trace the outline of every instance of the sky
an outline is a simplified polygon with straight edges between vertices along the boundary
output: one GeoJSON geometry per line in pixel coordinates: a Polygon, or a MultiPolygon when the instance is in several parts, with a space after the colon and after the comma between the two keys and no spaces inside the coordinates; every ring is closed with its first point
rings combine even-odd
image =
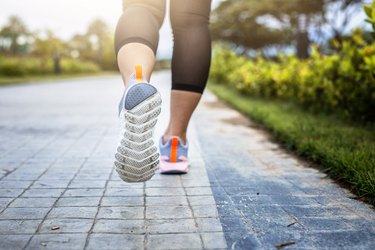
{"type": "MultiPolygon", "coordinates": [[[[63,39],[69,40],[75,34],[81,34],[85,33],[88,26],[94,19],[99,18],[106,22],[114,30],[118,19],[122,11],[122,0],[0,0],[0,27],[4,26],[11,15],[16,15],[21,17],[31,31],[41,31],[47,29],[52,30],[54,34],[63,39]]],[[[158,58],[170,58],[172,53],[172,35],[170,27],[169,18],[165,18],[164,23],[160,31],[160,39],[158,53],[158,58]]],[[[213,7],[218,4],[221,0],[213,0],[213,7]]]]}

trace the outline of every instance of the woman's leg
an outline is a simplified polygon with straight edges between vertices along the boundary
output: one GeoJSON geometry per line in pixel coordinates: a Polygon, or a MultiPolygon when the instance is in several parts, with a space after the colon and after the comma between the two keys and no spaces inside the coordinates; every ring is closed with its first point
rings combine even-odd
{"type": "Polygon", "coordinates": [[[124,0],[123,7],[123,13],[118,22],[115,34],[115,46],[118,64],[125,86],[127,86],[130,75],[134,73],[134,69],[135,65],[142,65],[144,75],[149,81],[155,62],[155,55],[159,39],[159,30],[163,22],[165,14],[165,0],[124,0]]]}
{"type": "Polygon", "coordinates": [[[159,162],[159,155],[153,139],[153,129],[155,125],[161,109],[161,98],[160,94],[155,87],[147,83],[151,75],[154,66],[155,56],[159,38],[159,29],[163,21],[165,10],[165,0],[124,0],[124,12],[117,25],[115,37],[115,44],[119,68],[121,72],[126,88],[119,105],[119,116],[121,132],[121,137],[115,155],[115,160],[114,164],[121,179],[127,182],[142,182],[151,178],[157,169],[159,162]],[[136,67],[136,65],[141,65],[141,67],[136,67]]]}
{"type": "Polygon", "coordinates": [[[123,46],[119,51],[117,57],[118,66],[120,70],[125,87],[127,87],[129,83],[128,82],[130,77],[134,72],[135,65],[142,65],[142,70],[144,75],[149,82],[151,75],[155,62],[155,55],[153,51],[147,46],[141,43],[130,43],[123,46]]]}
{"type": "Polygon", "coordinates": [[[172,62],[172,82],[171,105],[171,114],[168,127],[165,132],[164,141],[170,136],[179,136],[185,143],[187,127],[192,114],[199,102],[201,95],[205,88],[208,77],[211,57],[211,41],[208,27],[210,10],[211,4],[211,0],[188,1],[184,0],[171,0],[171,11],[170,15],[174,38],[174,46],[172,62]]]}

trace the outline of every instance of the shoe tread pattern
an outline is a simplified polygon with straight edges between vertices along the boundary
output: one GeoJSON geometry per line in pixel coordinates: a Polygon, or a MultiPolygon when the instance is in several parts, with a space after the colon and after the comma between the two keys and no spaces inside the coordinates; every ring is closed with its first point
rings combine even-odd
{"type": "Polygon", "coordinates": [[[159,162],[159,154],[153,140],[153,131],[157,121],[158,116],[161,111],[161,96],[154,86],[146,83],[140,83],[130,89],[125,98],[125,108],[120,111],[120,119],[121,139],[115,155],[115,168],[121,179],[127,182],[142,182],[146,181],[152,177],[157,169],[159,162]]]}

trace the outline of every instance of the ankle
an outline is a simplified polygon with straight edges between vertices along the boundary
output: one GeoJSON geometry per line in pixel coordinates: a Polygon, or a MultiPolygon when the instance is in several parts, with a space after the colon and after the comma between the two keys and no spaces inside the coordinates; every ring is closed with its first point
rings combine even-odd
{"type": "Polygon", "coordinates": [[[136,65],[133,72],[126,72],[126,73],[122,75],[123,81],[124,79],[124,84],[126,89],[133,85],[137,83],[142,82],[148,83],[149,81],[145,74],[144,73],[141,65],[136,65]]]}
{"type": "Polygon", "coordinates": [[[183,144],[186,144],[186,133],[172,133],[166,132],[165,134],[164,132],[163,139],[163,143],[166,143],[171,136],[177,136],[182,140],[183,144]]]}

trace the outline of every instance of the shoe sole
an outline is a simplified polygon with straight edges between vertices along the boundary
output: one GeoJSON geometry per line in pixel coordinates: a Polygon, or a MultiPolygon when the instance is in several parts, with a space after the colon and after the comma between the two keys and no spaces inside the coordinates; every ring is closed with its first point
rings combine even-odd
{"type": "Polygon", "coordinates": [[[180,162],[174,163],[166,162],[162,160],[160,163],[160,173],[163,174],[187,174],[189,170],[189,165],[191,165],[187,162],[180,162]]]}
{"type": "Polygon", "coordinates": [[[125,98],[125,108],[120,113],[120,126],[122,130],[120,142],[115,155],[115,168],[120,178],[126,182],[143,182],[149,180],[155,173],[158,168],[159,162],[159,154],[153,138],[153,131],[159,115],[161,111],[161,96],[154,86],[146,83],[139,83],[128,92],[125,98]]]}

